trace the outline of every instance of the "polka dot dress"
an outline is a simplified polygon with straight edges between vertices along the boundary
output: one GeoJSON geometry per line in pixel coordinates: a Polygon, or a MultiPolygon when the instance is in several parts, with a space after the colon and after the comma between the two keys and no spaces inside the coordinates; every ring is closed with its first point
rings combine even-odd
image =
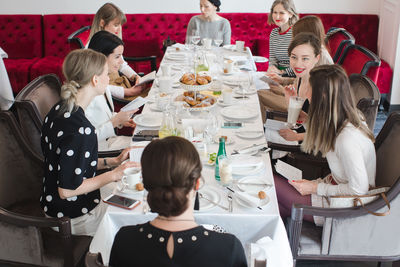
{"type": "Polygon", "coordinates": [[[98,151],[97,150],[97,138],[95,133],[95,129],[87,119],[82,108],[78,108],[75,112],[61,112],[61,103],[57,103],[45,118],[42,130],[41,145],[44,156],[44,168],[45,174],[43,180],[43,189],[41,199],[41,205],[46,214],[50,216],[59,218],[65,216],[72,218],[79,217],[88,213],[100,203],[100,191],[96,190],[87,194],[61,199],[58,192],[58,188],[74,190],[80,186],[84,179],[89,179],[95,176],[97,168],[98,151]]]}

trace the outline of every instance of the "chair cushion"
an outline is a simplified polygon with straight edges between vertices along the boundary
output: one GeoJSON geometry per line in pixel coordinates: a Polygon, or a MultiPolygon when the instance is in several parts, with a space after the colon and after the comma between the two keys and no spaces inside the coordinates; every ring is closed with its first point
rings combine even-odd
{"type": "Polygon", "coordinates": [[[390,93],[391,89],[393,75],[393,71],[390,66],[387,62],[381,59],[381,66],[379,67],[379,71],[377,81],[377,85],[381,94],[386,94],[390,93]]]}
{"type": "Polygon", "coordinates": [[[302,229],[301,234],[299,251],[299,255],[306,255],[310,254],[314,255],[318,255],[322,252],[321,251],[322,227],[318,227],[313,223],[305,221],[303,221],[302,229]]]}
{"type": "Polygon", "coordinates": [[[9,59],[5,58],[4,61],[5,65],[8,75],[12,88],[13,92],[15,95],[19,93],[29,82],[30,80],[30,76],[29,76],[31,68],[34,63],[39,60],[39,58],[27,59],[9,59]]]}
{"type": "Polygon", "coordinates": [[[52,73],[57,75],[59,77],[61,81],[65,80],[62,71],[63,58],[52,56],[49,56],[42,58],[33,64],[30,74],[30,80],[32,80],[42,75],[48,74],[52,73]]]}

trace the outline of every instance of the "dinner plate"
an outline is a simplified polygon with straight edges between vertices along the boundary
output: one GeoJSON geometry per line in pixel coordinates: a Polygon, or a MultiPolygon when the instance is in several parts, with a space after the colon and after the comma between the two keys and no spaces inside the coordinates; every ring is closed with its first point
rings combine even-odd
{"type": "MultiPolygon", "coordinates": [[[[234,197],[235,201],[240,205],[249,208],[253,208],[255,207],[245,201],[237,197],[234,197]]],[[[260,201],[258,205],[260,207],[262,207],[268,204],[270,200],[269,196],[267,194],[266,197],[264,199],[260,199],[260,201]]],[[[258,193],[254,194],[249,194],[255,197],[258,197],[258,193]]]]}
{"type": "Polygon", "coordinates": [[[243,90],[240,88],[236,87],[234,90],[234,94],[235,93],[239,95],[251,95],[256,93],[258,91],[254,88],[248,88],[243,90]],[[243,92],[244,90],[244,94],[243,92]]]}
{"type": "Polygon", "coordinates": [[[134,117],[133,121],[138,125],[140,126],[147,127],[158,127],[161,125],[162,119],[162,118],[159,113],[148,113],[144,114],[140,114],[134,117]]]}
{"type": "Polygon", "coordinates": [[[264,132],[260,130],[260,131],[241,130],[240,130],[239,130],[234,133],[239,137],[245,139],[255,139],[260,138],[264,136],[264,132]]]}
{"type": "Polygon", "coordinates": [[[230,119],[245,120],[253,118],[257,116],[258,115],[258,111],[253,108],[251,108],[247,106],[240,106],[234,105],[236,106],[231,106],[223,108],[220,113],[223,116],[230,119]]]}
{"type": "Polygon", "coordinates": [[[233,175],[244,176],[253,175],[257,174],[264,169],[264,164],[261,158],[253,156],[246,154],[234,154],[236,155],[231,155],[232,163],[232,173],[233,175]]]}
{"type": "Polygon", "coordinates": [[[223,99],[221,98],[220,97],[217,101],[218,105],[219,105],[223,107],[231,106],[233,105],[235,105],[239,102],[235,99],[232,99],[232,102],[229,104],[224,103],[223,99]]]}
{"type": "Polygon", "coordinates": [[[268,59],[266,57],[258,56],[253,56],[253,58],[254,62],[259,63],[263,63],[268,62],[268,59]]]}
{"type": "Polygon", "coordinates": [[[260,191],[268,189],[268,188],[272,186],[264,185],[251,185],[254,184],[267,184],[267,182],[259,177],[257,176],[247,176],[237,180],[236,187],[242,191],[249,193],[257,193],[260,191]],[[241,183],[253,183],[251,184],[239,184],[241,183]]]}
{"type": "MultiPolygon", "coordinates": [[[[205,186],[198,191],[201,193],[202,193],[204,197],[216,203],[220,203],[221,198],[220,194],[217,190],[212,187],[208,186],[205,186]]],[[[216,206],[216,205],[205,199],[199,197],[200,211],[208,210],[216,206]]]]}

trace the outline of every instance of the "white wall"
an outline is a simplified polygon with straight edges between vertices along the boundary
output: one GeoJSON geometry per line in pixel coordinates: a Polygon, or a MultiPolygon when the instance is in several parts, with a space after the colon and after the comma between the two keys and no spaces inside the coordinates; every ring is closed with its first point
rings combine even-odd
{"type": "MultiPolygon", "coordinates": [[[[0,0],[0,14],[36,14],[83,13],[95,13],[98,8],[105,2],[111,1],[121,8],[126,13],[190,13],[199,12],[199,0],[123,0],[33,0],[0,0]]],[[[299,13],[342,13],[365,14],[379,14],[379,1],[375,0],[294,0],[299,13]]],[[[253,12],[257,13],[269,10],[273,0],[222,0],[221,12],[253,12]]]]}

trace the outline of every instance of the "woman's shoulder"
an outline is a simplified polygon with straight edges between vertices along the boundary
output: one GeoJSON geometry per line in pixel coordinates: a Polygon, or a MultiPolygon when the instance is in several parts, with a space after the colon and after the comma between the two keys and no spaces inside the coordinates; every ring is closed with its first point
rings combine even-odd
{"type": "Polygon", "coordinates": [[[336,143],[336,147],[338,148],[343,147],[341,148],[354,147],[355,144],[363,145],[367,144],[373,146],[373,143],[371,139],[367,137],[367,136],[360,127],[356,127],[351,123],[348,122],[343,128],[339,135],[337,136],[336,143]]]}

